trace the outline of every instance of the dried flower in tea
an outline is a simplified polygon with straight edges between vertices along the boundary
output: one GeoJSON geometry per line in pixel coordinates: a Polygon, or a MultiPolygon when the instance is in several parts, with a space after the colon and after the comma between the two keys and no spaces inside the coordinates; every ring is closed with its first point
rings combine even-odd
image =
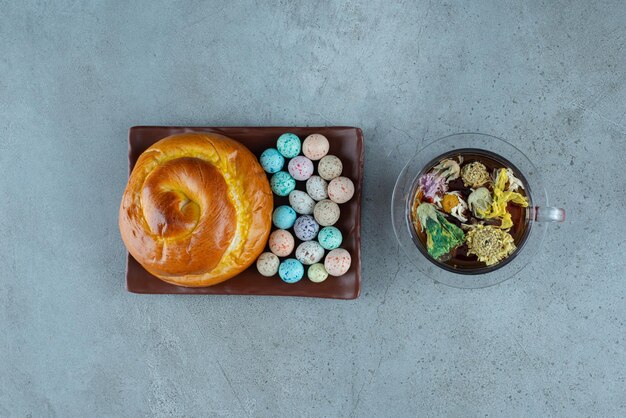
{"type": "Polygon", "coordinates": [[[453,207],[457,206],[459,203],[459,199],[455,194],[451,193],[446,193],[448,194],[445,194],[441,202],[442,207],[443,211],[447,213],[451,213],[453,207]]]}
{"type": "Polygon", "coordinates": [[[459,164],[457,161],[450,159],[443,159],[433,168],[432,172],[435,174],[444,178],[446,182],[457,179],[459,177],[461,169],[459,164]]]}
{"type": "Polygon", "coordinates": [[[461,170],[461,176],[465,186],[476,188],[482,186],[490,180],[489,174],[486,169],[485,165],[477,161],[475,161],[464,166],[461,170]]]}
{"type": "Polygon", "coordinates": [[[511,216],[506,209],[508,202],[514,203],[524,207],[528,207],[528,202],[525,197],[518,193],[510,191],[505,191],[504,189],[509,179],[507,170],[503,168],[498,171],[497,173],[493,191],[493,200],[489,208],[484,213],[484,218],[488,219],[497,218],[501,219],[502,221],[500,228],[507,229],[513,226],[511,216]]]}
{"type": "Polygon", "coordinates": [[[515,176],[512,169],[507,167],[506,172],[508,176],[509,184],[507,190],[513,192],[514,192],[519,189],[519,188],[524,189],[524,187],[522,181],[516,177],[515,176]]]}
{"type": "Polygon", "coordinates": [[[481,219],[485,218],[485,212],[491,207],[492,203],[492,197],[490,191],[484,187],[480,187],[471,193],[468,198],[468,205],[474,216],[481,219]]]}
{"type": "Polygon", "coordinates": [[[447,190],[447,186],[444,178],[435,174],[431,173],[427,173],[419,178],[419,189],[422,193],[425,199],[429,199],[432,203],[437,197],[441,197],[447,190]]]}
{"type": "Polygon", "coordinates": [[[477,256],[479,261],[485,262],[487,267],[496,264],[511,254],[516,248],[513,238],[508,232],[493,226],[488,226],[478,225],[471,228],[466,237],[466,241],[468,248],[468,254],[473,254],[477,256]]]}
{"type": "Polygon", "coordinates": [[[459,228],[445,219],[443,215],[436,210],[435,206],[429,203],[422,203],[417,208],[417,213],[422,230],[426,230],[427,240],[427,248],[428,252],[433,258],[438,259],[463,243],[465,239],[465,233],[459,228]]]}
{"type": "Polygon", "coordinates": [[[463,199],[460,192],[456,191],[453,191],[445,194],[441,202],[442,207],[443,211],[453,216],[462,222],[466,222],[469,220],[466,216],[468,205],[463,199]]]}

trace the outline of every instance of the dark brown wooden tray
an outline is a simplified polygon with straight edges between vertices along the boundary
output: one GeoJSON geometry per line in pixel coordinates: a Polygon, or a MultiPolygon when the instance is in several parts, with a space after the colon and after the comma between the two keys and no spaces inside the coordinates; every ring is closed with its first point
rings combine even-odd
{"type": "MultiPolygon", "coordinates": [[[[140,154],[157,141],[170,135],[187,132],[210,132],[222,134],[243,143],[258,157],[265,149],[275,146],[278,135],[287,132],[292,132],[304,139],[309,134],[320,133],[326,136],[330,143],[330,154],[336,155],[342,160],[344,168],[343,175],[353,179],[355,186],[355,195],[351,200],[341,206],[341,217],[336,226],[340,229],[344,237],[342,247],[349,251],[352,257],[352,265],[347,273],[340,277],[330,277],[322,283],[312,283],[306,277],[294,284],[284,283],[278,276],[269,278],[263,276],[258,273],[254,264],[236,277],[211,287],[195,288],[180,287],[166,283],[148,273],[129,253],[127,259],[126,282],[129,292],[147,294],[196,294],[296,296],[344,299],[356,299],[360,293],[361,268],[360,233],[360,215],[364,161],[364,143],[361,129],[352,127],[178,127],[156,126],[135,126],[129,130],[129,173],[131,172],[140,154]]],[[[287,199],[274,196],[274,207],[288,203],[287,199]]],[[[304,182],[298,182],[297,188],[304,191],[304,182]]]]}

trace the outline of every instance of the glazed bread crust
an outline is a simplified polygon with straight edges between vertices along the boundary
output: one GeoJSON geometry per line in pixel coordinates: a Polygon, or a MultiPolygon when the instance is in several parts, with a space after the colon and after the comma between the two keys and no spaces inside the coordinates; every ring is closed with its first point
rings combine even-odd
{"type": "Polygon", "coordinates": [[[185,133],[164,138],[147,149],[139,158],[132,172],[122,199],[119,215],[119,226],[122,238],[129,252],[147,271],[165,281],[176,285],[192,287],[210,286],[231,278],[250,266],[263,251],[270,231],[273,202],[269,183],[255,156],[243,145],[222,135],[206,133],[185,133]]]}

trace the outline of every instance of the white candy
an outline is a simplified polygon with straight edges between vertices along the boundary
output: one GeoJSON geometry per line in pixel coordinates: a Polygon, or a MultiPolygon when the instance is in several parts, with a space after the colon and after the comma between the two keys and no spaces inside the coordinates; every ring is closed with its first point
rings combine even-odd
{"type": "Polygon", "coordinates": [[[329,181],[341,175],[343,169],[343,165],[341,161],[338,157],[331,155],[327,155],[320,160],[318,166],[318,172],[320,176],[324,179],[329,181]]]}
{"type": "Polygon", "coordinates": [[[305,265],[311,265],[316,263],[320,261],[324,256],[324,250],[321,246],[317,241],[305,241],[299,245],[296,249],[296,259],[305,265]]]}
{"type": "Polygon", "coordinates": [[[340,210],[338,205],[334,202],[326,199],[321,201],[317,203],[314,209],[314,217],[317,222],[322,226],[329,226],[335,224],[338,220],[340,216],[340,210]]]}
{"type": "Polygon", "coordinates": [[[277,274],[280,262],[279,258],[274,254],[269,252],[265,252],[260,255],[256,263],[257,269],[261,275],[268,277],[273,276],[277,274]]]}
{"type": "Polygon", "coordinates": [[[307,180],[306,185],[306,189],[309,196],[316,201],[319,201],[328,198],[327,189],[328,185],[326,181],[319,176],[312,176],[307,180]]]}
{"type": "Polygon", "coordinates": [[[313,214],[313,211],[315,206],[315,202],[307,193],[297,190],[293,190],[289,195],[289,203],[292,208],[299,214],[309,215],[313,214]]]}

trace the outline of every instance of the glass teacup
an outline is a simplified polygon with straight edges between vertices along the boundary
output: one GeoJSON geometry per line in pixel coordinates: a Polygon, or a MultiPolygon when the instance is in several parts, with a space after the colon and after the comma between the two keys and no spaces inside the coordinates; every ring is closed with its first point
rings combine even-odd
{"type": "Polygon", "coordinates": [[[510,278],[528,264],[541,245],[546,233],[548,223],[564,221],[565,217],[565,210],[548,206],[545,188],[537,170],[527,157],[519,150],[504,140],[489,135],[473,133],[462,133],[448,136],[431,142],[418,151],[414,158],[408,162],[401,172],[395,186],[392,199],[392,222],[397,239],[407,256],[428,276],[439,282],[456,287],[475,288],[490,286],[510,278]],[[413,221],[412,207],[418,187],[418,179],[438,161],[444,158],[453,158],[459,155],[477,159],[483,157],[492,160],[501,166],[511,168],[524,186],[524,191],[529,203],[528,207],[516,214],[516,225],[512,232],[516,242],[517,249],[507,258],[492,266],[487,266],[483,263],[470,261],[461,257],[454,257],[450,259],[436,260],[428,254],[423,238],[419,234],[413,221]]]}

